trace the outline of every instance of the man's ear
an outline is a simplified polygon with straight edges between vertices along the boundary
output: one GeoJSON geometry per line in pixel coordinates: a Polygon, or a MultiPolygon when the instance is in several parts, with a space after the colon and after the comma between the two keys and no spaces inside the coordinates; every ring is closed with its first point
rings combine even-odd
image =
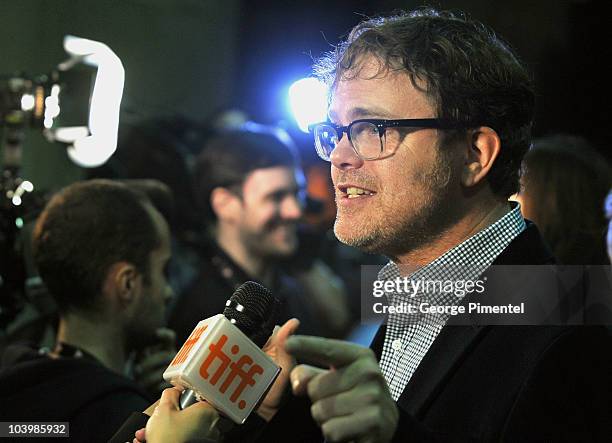
{"type": "Polygon", "coordinates": [[[142,275],[132,263],[122,261],[112,264],[107,273],[104,288],[104,292],[105,296],[110,296],[122,307],[130,306],[139,296],[142,291],[142,275]]]}
{"type": "Polygon", "coordinates": [[[240,197],[225,187],[215,187],[211,193],[210,200],[211,206],[218,219],[224,221],[233,221],[237,219],[241,207],[240,197]]]}
{"type": "Polygon", "coordinates": [[[500,153],[501,147],[501,141],[496,131],[490,127],[482,126],[473,130],[470,139],[470,145],[467,151],[461,178],[462,185],[466,187],[472,187],[482,182],[490,170],[500,153]]]}

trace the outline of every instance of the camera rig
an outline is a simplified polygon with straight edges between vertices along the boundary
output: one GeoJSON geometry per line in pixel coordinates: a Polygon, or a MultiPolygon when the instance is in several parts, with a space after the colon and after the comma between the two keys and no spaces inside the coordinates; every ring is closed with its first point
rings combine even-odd
{"type": "Polygon", "coordinates": [[[22,228],[37,217],[45,200],[40,192],[34,190],[36,185],[22,176],[22,162],[25,134],[28,129],[40,130],[48,141],[63,143],[67,148],[67,155],[80,167],[96,167],[106,162],[116,149],[120,105],[123,92],[124,76],[123,65],[115,53],[103,43],[68,35],[64,39],[64,48],[71,57],[57,66],[51,73],[32,77],[22,74],[0,76],[0,162],[0,333],[19,312],[25,303],[27,273],[24,257],[24,251],[29,243],[29,238],[23,238],[22,228]],[[89,108],[82,117],[87,125],[62,127],[57,126],[57,119],[62,113],[60,105],[63,100],[69,98],[62,93],[70,82],[68,72],[78,65],[84,65],[96,68],[96,73],[89,97],[89,108]]]}

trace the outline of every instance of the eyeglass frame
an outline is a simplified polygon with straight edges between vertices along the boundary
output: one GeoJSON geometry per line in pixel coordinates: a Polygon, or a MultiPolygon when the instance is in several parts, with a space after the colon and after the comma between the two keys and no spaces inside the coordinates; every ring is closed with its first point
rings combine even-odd
{"type": "MultiPolygon", "coordinates": [[[[312,124],[308,126],[309,131],[315,139],[315,144],[319,144],[315,132],[318,126],[328,126],[334,129],[339,136],[336,145],[339,143],[345,133],[353,150],[360,159],[365,160],[373,160],[378,159],[383,152],[383,145],[382,138],[387,128],[404,127],[412,127],[422,129],[466,129],[467,125],[451,120],[439,118],[424,118],[420,119],[358,119],[345,126],[339,126],[331,122],[320,122],[312,124]],[[369,123],[376,126],[381,144],[381,148],[380,153],[377,157],[367,158],[360,154],[351,139],[350,132],[352,126],[359,123],[369,123]]],[[[332,161],[330,159],[325,161],[332,161]]]]}

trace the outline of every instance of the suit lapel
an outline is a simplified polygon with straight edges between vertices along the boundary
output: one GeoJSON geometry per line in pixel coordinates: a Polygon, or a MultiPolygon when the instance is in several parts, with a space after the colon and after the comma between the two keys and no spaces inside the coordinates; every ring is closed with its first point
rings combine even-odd
{"type": "Polygon", "coordinates": [[[442,330],[419,365],[398,401],[398,405],[407,412],[418,418],[427,408],[429,403],[435,399],[439,390],[445,385],[445,381],[452,375],[456,367],[459,366],[464,357],[484,335],[489,328],[476,326],[446,326],[442,330]]]}
{"type": "Polygon", "coordinates": [[[382,358],[382,353],[386,331],[386,323],[387,319],[385,318],[384,322],[379,328],[370,345],[370,347],[374,352],[378,361],[382,358]]]}
{"type": "MultiPolygon", "coordinates": [[[[429,405],[433,401],[465,357],[470,353],[491,328],[487,326],[469,326],[447,325],[441,331],[426,354],[397,402],[402,409],[418,418],[425,413],[429,405]]],[[[528,264],[537,264],[552,263],[554,259],[545,245],[536,227],[531,223],[527,221],[527,228],[517,236],[495,261],[493,265],[528,264]]],[[[384,324],[378,331],[371,346],[380,361],[386,329],[384,324]]]]}

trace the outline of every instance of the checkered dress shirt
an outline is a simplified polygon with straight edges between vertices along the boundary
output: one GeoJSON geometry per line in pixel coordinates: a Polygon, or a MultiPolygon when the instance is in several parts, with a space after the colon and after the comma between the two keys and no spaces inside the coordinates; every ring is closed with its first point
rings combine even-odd
{"type": "MultiPolygon", "coordinates": [[[[520,211],[520,205],[516,206],[494,223],[445,253],[428,265],[411,274],[409,278],[413,280],[441,280],[445,281],[468,280],[476,280],[493,262],[512,240],[527,227],[520,211]]],[[[390,389],[393,399],[397,401],[420,363],[444,325],[449,316],[417,313],[419,314],[390,314],[387,321],[387,327],[380,364],[381,369],[390,389]]],[[[400,294],[394,292],[386,294],[389,305],[398,305],[403,302],[415,304],[426,301],[433,305],[456,305],[462,299],[453,293],[435,293],[417,294],[428,298],[412,298],[404,293],[400,294]]],[[[401,276],[398,266],[390,261],[378,274],[378,280],[394,280],[401,276]]]]}

